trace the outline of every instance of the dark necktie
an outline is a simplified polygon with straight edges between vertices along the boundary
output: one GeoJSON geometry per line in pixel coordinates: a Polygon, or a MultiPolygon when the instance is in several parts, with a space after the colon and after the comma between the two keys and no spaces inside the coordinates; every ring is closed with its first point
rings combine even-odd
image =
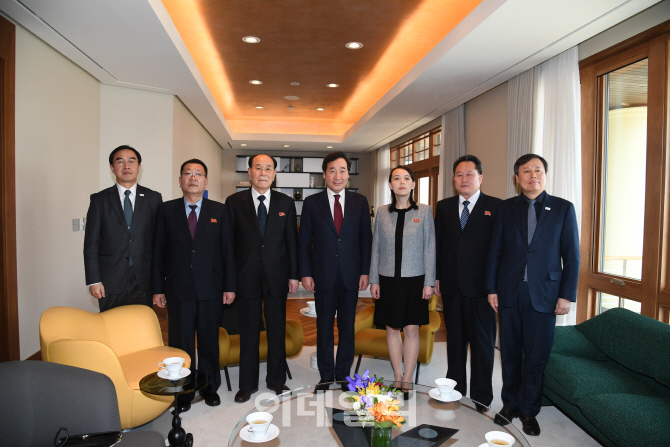
{"type": "Polygon", "coordinates": [[[343,222],[343,213],[342,208],[340,202],[340,197],[339,193],[334,195],[335,200],[334,207],[334,222],[338,235],[340,234],[343,222]]]}
{"type": "Polygon", "coordinates": [[[188,225],[193,240],[196,232],[197,222],[197,215],[196,213],[197,205],[190,205],[188,206],[192,209],[188,217],[188,225]]]}
{"type": "MultiPolygon", "coordinates": [[[[528,245],[530,245],[534,235],[535,231],[537,225],[536,212],[534,205],[536,200],[527,199],[528,205],[528,233],[527,237],[528,245]]],[[[524,280],[528,281],[527,280],[527,264],[524,273],[524,280]]]]}
{"type": "Polygon", "coordinates": [[[467,222],[469,215],[469,213],[468,206],[470,202],[466,200],[466,201],[463,202],[463,207],[464,207],[461,215],[460,222],[462,230],[463,230],[467,222]]]}
{"type": "MultiPolygon", "coordinates": [[[[123,193],[125,194],[124,205],[124,214],[127,225],[128,230],[130,231],[132,225],[133,211],[132,204],[129,197],[131,190],[127,190],[123,193]]],[[[133,266],[132,258],[132,254],[129,258],[129,266],[133,266]]]]}
{"type": "Polygon", "coordinates": [[[259,195],[258,199],[260,203],[259,204],[257,212],[257,217],[260,230],[262,238],[264,237],[264,233],[266,225],[267,219],[267,210],[264,202],[266,198],[264,195],[259,195]]]}

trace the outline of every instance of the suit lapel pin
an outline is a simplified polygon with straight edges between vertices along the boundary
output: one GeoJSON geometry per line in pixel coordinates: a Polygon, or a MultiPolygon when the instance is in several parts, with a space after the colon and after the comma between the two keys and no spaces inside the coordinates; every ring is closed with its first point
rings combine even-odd
{"type": "Polygon", "coordinates": [[[551,210],[551,208],[549,207],[545,207],[545,210],[551,210]]]}
{"type": "Polygon", "coordinates": [[[491,216],[491,212],[489,211],[485,211],[485,215],[487,216],[491,216]]]}
{"type": "Polygon", "coordinates": [[[414,219],[415,224],[416,223],[419,223],[420,221],[420,219],[414,219]]]}
{"type": "Polygon", "coordinates": [[[285,213],[283,212],[279,212],[279,216],[281,217],[285,216],[285,213]]]}
{"type": "Polygon", "coordinates": [[[217,223],[217,219],[213,218],[211,218],[211,223],[217,223]]]}

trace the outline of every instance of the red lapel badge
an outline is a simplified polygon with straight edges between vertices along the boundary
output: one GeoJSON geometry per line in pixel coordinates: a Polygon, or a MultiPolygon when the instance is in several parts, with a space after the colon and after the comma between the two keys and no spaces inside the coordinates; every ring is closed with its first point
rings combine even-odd
{"type": "Polygon", "coordinates": [[[217,223],[217,219],[213,218],[211,218],[211,223],[217,223]]]}
{"type": "Polygon", "coordinates": [[[491,216],[491,212],[489,211],[485,211],[485,215],[490,216],[491,216]]]}
{"type": "Polygon", "coordinates": [[[281,217],[285,216],[285,213],[283,212],[279,212],[279,216],[281,217]]]}
{"type": "Polygon", "coordinates": [[[414,219],[415,224],[416,223],[419,223],[420,221],[420,219],[414,219]]]}

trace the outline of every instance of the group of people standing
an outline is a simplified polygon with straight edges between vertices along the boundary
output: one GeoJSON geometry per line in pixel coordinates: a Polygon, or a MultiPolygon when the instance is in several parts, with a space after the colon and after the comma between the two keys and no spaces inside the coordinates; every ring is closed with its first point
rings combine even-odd
{"type": "MultiPolygon", "coordinates": [[[[470,394],[480,412],[488,411],[493,398],[492,379],[497,311],[500,319],[504,406],[494,421],[504,425],[521,416],[525,433],[536,436],[540,431],[535,417],[540,409],[543,371],[552,346],[555,315],[566,314],[576,297],[579,250],[575,212],[571,203],[544,192],[548,163],[534,153],[521,157],[515,165],[515,176],[523,194],[505,201],[481,193],[482,164],[474,155],[461,156],[453,165],[455,196],[438,202],[435,218],[430,207],[414,201],[415,176],[408,166],[393,167],[389,176],[392,202],[378,209],[373,236],[368,201],[364,196],[345,189],[352,161],[342,152],[329,153],[322,162],[325,190],[304,199],[299,233],[294,199],[270,189],[278,169],[274,158],[264,153],[249,158],[248,171],[251,187],[228,197],[225,205],[202,197],[207,185],[207,166],[197,158],[183,162],[178,180],[184,197],[163,203],[160,194],[136,184],[142,156],[133,147],[119,146],[108,157],[118,184],[91,196],[84,248],[86,279],[91,295],[99,299],[101,311],[125,304],[168,306],[169,345],[186,351],[192,359],[192,366],[210,375],[210,386],[200,392],[208,406],[221,404],[217,392],[221,379],[218,363],[218,327],[223,322],[235,326],[240,335],[240,380],[235,402],[247,402],[259,388],[259,331],[266,328],[268,344],[266,387],[278,394],[286,391],[285,346],[286,299],[289,293],[296,293],[300,281],[315,297],[317,316],[317,357],[320,380],[316,390],[326,390],[333,381],[345,388],[354,357],[354,326],[358,293],[369,288],[376,301],[375,323],[385,328],[396,388],[409,388],[419,351],[419,326],[428,323],[428,300],[435,294],[442,296],[447,333],[448,377],[457,381],[457,391],[467,394],[466,368],[468,344],[471,352],[470,394]],[[337,319],[338,349],[334,356],[334,326],[337,319]],[[195,352],[196,335],[198,349],[197,366],[195,352]]],[[[178,401],[182,411],[189,410],[192,394],[178,401]]]]}

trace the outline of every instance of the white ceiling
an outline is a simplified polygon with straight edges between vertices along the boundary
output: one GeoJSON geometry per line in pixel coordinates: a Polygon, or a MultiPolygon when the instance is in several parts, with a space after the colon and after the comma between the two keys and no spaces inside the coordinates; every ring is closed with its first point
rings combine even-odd
{"type": "Polygon", "coordinates": [[[224,149],[240,149],[240,143],[247,143],[247,149],[280,150],[285,143],[291,142],[291,150],[326,150],[326,144],[350,152],[374,150],[530,68],[570,48],[658,2],[658,0],[485,0],[429,53],[343,136],[328,136],[232,133],[160,0],[125,0],[103,1],[77,0],[0,0],[0,9],[105,84],[177,95],[224,149]]]}

